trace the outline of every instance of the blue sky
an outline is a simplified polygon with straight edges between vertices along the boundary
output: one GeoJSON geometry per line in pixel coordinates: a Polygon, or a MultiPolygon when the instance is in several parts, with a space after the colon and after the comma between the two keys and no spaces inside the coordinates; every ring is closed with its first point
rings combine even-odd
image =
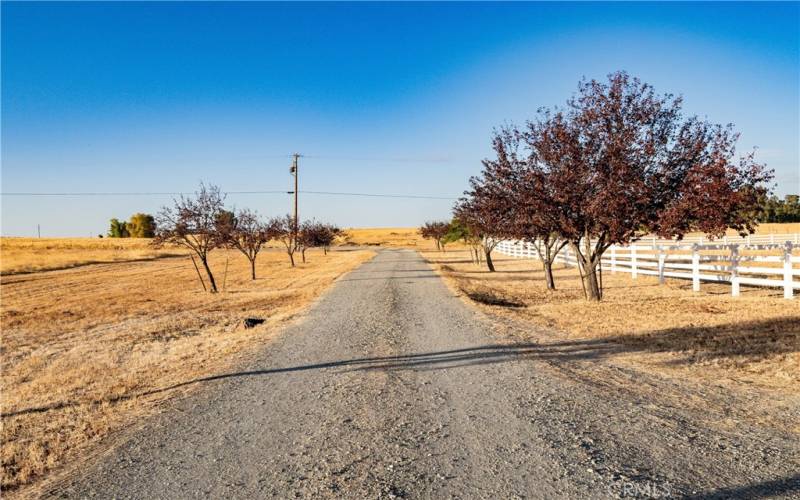
{"type": "MultiPolygon", "coordinates": [[[[800,192],[800,3],[562,3],[403,3],[13,3],[2,4],[2,192],[192,191],[202,179],[230,191],[289,189],[289,153],[301,151],[301,190],[459,196],[489,153],[492,127],[531,118],[539,107],[563,104],[582,77],[601,78],[614,70],[625,70],[654,85],[658,91],[684,95],[685,111],[721,123],[732,122],[741,133],[740,153],[758,145],[758,157],[776,170],[777,194],[800,192]]],[[[35,197],[2,197],[2,234],[33,236],[39,223],[44,237],[105,233],[109,217],[126,218],[136,211],[156,212],[171,196],[35,197]]],[[[410,226],[449,215],[452,201],[307,195],[301,197],[301,215],[349,226],[410,226]]],[[[240,195],[228,197],[229,204],[254,208],[266,216],[289,211],[289,195],[240,195]]]]}

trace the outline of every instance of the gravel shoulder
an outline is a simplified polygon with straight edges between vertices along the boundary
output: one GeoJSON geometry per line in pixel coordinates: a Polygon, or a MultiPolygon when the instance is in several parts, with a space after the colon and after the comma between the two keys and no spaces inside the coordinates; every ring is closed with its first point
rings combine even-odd
{"type": "Polygon", "coordinates": [[[512,325],[499,334],[494,323],[456,297],[415,251],[387,249],[338,281],[301,321],[289,327],[242,369],[196,381],[204,388],[176,403],[173,408],[151,419],[119,446],[68,480],[48,490],[47,496],[72,497],[163,498],[215,497],[480,498],[577,498],[640,497],[751,498],[800,496],[800,448],[795,435],[742,422],[726,427],[707,425],[723,415],[703,413],[695,400],[704,395],[679,384],[604,363],[602,344],[515,342],[512,325]]]}

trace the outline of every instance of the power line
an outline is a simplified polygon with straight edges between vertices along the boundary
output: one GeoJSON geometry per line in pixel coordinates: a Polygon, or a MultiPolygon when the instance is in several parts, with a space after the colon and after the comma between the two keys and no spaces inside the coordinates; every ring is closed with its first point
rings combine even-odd
{"type": "MultiPolygon", "coordinates": [[[[161,196],[190,195],[195,194],[192,192],[3,192],[0,196],[39,197],[79,197],[84,196],[88,197],[93,196],[161,196]]],[[[374,193],[344,192],[320,191],[310,191],[300,190],[298,193],[316,195],[365,197],[388,198],[411,199],[455,200],[459,197],[450,196],[416,195],[374,193]]],[[[294,191],[264,190],[262,191],[225,191],[224,193],[228,195],[289,194],[294,194],[294,191]]]]}
{"type": "MultiPolygon", "coordinates": [[[[188,195],[195,194],[192,192],[6,192],[0,194],[0,196],[145,196],[188,195]]],[[[226,194],[284,194],[288,192],[284,191],[276,191],[227,191],[226,194]]]]}
{"type": "Polygon", "coordinates": [[[451,197],[427,195],[411,195],[389,194],[362,193],[348,192],[338,192],[316,191],[300,191],[301,193],[310,194],[324,195],[347,196],[372,197],[393,198],[424,199],[456,200],[458,197],[451,197]]]}
{"type": "Polygon", "coordinates": [[[389,162],[408,163],[447,163],[462,162],[465,161],[447,157],[370,157],[348,156],[313,155],[304,155],[305,158],[318,159],[349,161],[389,162]]]}

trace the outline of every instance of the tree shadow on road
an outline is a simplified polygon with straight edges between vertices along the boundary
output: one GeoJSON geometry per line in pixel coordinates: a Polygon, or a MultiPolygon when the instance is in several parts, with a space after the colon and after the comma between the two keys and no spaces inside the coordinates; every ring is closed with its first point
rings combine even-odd
{"type": "MultiPolygon", "coordinates": [[[[377,357],[368,357],[295,366],[226,373],[198,378],[161,388],[94,401],[71,401],[13,411],[0,414],[0,417],[5,418],[32,413],[39,413],[87,404],[95,404],[112,403],[162,393],[196,384],[242,377],[263,376],[315,370],[342,368],[369,369],[410,368],[427,365],[440,365],[481,360],[508,361],[542,353],[542,345],[529,343],[488,345],[434,352],[377,357]]],[[[582,342],[567,342],[559,344],[565,348],[569,345],[581,346],[582,342]]],[[[580,347],[580,351],[584,351],[584,355],[590,355],[592,349],[580,347]]]]}
{"type": "Polygon", "coordinates": [[[737,498],[745,498],[749,499],[764,498],[769,498],[786,495],[787,497],[794,497],[800,490],[800,474],[792,476],[759,483],[734,487],[728,487],[702,493],[686,497],[684,497],[690,500],[719,500],[737,498]]]}
{"type": "Polygon", "coordinates": [[[431,352],[403,354],[392,356],[355,358],[295,366],[261,369],[219,374],[186,381],[166,387],[99,400],[68,401],[2,413],[0,417],[5,418],[32,413],[38,413],[88,404],[112,403],[165,392],[197,384],[241,377],[266,376],[315,370],[342,369],[346,371],[397,370],[436,370],[478,365],[537,360],[564,363],[579,361],[597,361],[624,353],[654,353],[671,352],[684,354],[671,363],[690,363],[698,357],[707,359],[720,358],[755,359],[800,352],[800,321],[794,316],[774,320],[742,322],[711,327],[686,327],[655,331],[644,334],[615,336],[596,339],[581,339],[539,343],[516,343],[483,345],[431,352]]]}

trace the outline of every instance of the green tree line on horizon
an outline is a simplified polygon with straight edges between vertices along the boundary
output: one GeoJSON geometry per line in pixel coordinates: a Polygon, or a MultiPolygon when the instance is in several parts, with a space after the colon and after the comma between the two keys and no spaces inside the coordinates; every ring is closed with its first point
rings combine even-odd
{"type": "Polygon", "coordinates": [[[110,227],[107,236],[111,238],[151,238],[155,237],[156,227],[155,219],[152,215],[144,213],[136,213],[126,222],[113,217],[110,221],[110,227]]]}
{"type": "Polygon", "coordinates": [[[783,201],[776,196],[764,196],[760,201],[760,210],[756,221],[763,223],[783,223],[800,222],[800,195],[794,194],[785,195],[783,201]]]}

